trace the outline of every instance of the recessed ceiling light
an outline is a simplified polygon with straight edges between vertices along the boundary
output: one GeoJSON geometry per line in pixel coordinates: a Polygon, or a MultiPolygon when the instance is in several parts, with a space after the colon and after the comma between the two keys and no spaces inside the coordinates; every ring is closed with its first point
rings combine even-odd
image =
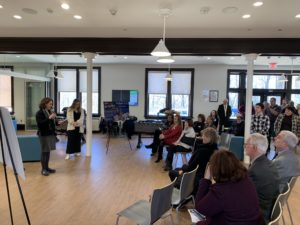
{"type": "Polygon", "coordinates": [[[251,17],[251,15],[250,14],[246,14],[242,16],[243,19],[247,19],[251,17]]]}
{"type": "Polygon", "coordinates": [[[78,20],[82,19],[82,16],[78,15],[74,15],[73,17],[78,20]]]}
{"type": "Polygon", "coordinates": [[[129,57],[125,56],[122,58],[126,59],[129,57]]]}
{"type": "Polygon", "coordinates": [[[228,6],[230,7],[223,8],[222,11],[223,13],[228,14],[232,14],[237,12],[238,10],[238,8],[234,6],[228,6]]]}
{"type": "Polygon", "coordinates": [[[1,6],[0,4],[0,9],[3,8],[2,4],[1,6]]]}
{"type": "Polygon", "coordinates": [[[20,56],[18,55],[15,56],[18,58],[20,58],[20,56]]]}
{"type": "Polygon", "coordinates": [[[212,58],[208,57],[207,56],[207,60],[210,60],[212,58]]]}
{"type": "Polygon", "coordinates": [[[300,14],[298,14],[294,17],[296,18],[300,18],[300,14]]]}
{"type": "Polygon", "coordinates": [[[236,59],[234,57],[230,57],[231,61],[232,60],[236,59]]]}
{"type": "Polygon", "coordinates": [[[68,10],[70,8],[69,4],[65,3],[63,3],[61,4],[61,8],[62,8],[66,10],[68,10]]]}
{"type": "Polygon", "coordinates": [[[19,19],[19,20],[23,18],[19,15],[15,15],[13,16],[15,19],[19,19]]]}
{"type": "Polygon", "coordinates": [[[34,9],[30,8],[22,8],[22,11],[25,13],[29,14],[34,15],[38,14],[38,11],[34,9]]]}
{"type": "Polygon", "coordinates": [[[263,5],[263,2],[262,1],[258,1],[252,4],[254,5],[252,6],[259,7],[263,5]]]}

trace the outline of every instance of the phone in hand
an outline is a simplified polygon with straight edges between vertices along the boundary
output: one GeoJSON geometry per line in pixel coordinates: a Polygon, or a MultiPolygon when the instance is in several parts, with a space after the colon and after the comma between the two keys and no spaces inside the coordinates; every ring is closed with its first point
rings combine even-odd
{"type": "Polygon", "coordinates": [[[207,219],[205,218],[207,217],[197,211],[196,209],[191,209],[190,211],[196,215],[198,215],[196,216],[203,220],[207,219]]]}

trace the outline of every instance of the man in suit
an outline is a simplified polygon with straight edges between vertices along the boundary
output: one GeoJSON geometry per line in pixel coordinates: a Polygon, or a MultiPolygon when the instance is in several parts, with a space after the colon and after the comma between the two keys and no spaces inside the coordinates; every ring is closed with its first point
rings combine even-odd
{"type": "Polygon", "coordinates": [[[279,177],[275,166],[269,161],[265,155],[266,151],[268,147],[268,142],[267,137],[261,134],[257,133],[253,133],[246,141],[245,145],[245,153],[250,157],[251,161],[248,172],[250,178],[251,178],[255,185],[259,200],[260,207],[263,213],[264,218],[267,224],[270,218],[273,205],[279,193],[279,177]]]}
{"type": "Polygon", "coordinates": [[[231,108],[231,107],[228,103],[228,99],[224,99],[223,102],[223,104],[219,105],[218,109],[219,123],[219,130],[220,134],[222,132],[224,127],[230,127],[229,120],[232,113],[231,108]]]}
{"type": "Polygon", "coordinates": [[[298,137],[293,133],[291,131],[283,130],[276,136],[274,144],[278,153],[278,156],[273,160],[273,164],[277,169],[279,175],[280,183],[280,192],[284,191],[285,188],[291,177],[300,175],[300,166],[299,155],[295,154],[295,150],[297,145],[299,141],[298,137]]]}

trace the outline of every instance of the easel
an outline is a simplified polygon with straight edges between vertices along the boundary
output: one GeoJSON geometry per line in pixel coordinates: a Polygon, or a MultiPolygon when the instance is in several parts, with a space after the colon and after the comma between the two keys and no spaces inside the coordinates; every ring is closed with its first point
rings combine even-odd
{"type": "Polygon", "coordinates": [[[31,224],[27,209],[22,190],[20,184],[19,180],[18,175],[14,161],[11,149],[8,138],[7,133],[4,126],[3,120],[3,116],[1,110],[0,111],[0,123],[2,126],[0,126],[0,142],[3,161],[4,172],[5,176],[6,187],[8,200],[9,208],[11,223],[11,225],[14,225],[13,215],[11,202],[9,186],[7,175],[6,164],[6,162],[4,150],[4,143],[2,137],[4,136],[8,147],[8,151],[9,155],[12,165],[15,177],[20,195],[25,213],[28,225],[32,225],[31,224]],[[3,126],[3,130],[2,129],[3,126]]]}
{"type": "MultiPolygon", "coordinates": [[[[106,149],[106,155],[108,152],[110,143],[111,135],[112,131],[113,133],[113,128],[112,121],[108,121],[107,128],[107,134],[106,149]]],[[[127,137],[129,145],[131,150],[133,150],[131,144],[129,137],[128,139],[127,137]]]]}

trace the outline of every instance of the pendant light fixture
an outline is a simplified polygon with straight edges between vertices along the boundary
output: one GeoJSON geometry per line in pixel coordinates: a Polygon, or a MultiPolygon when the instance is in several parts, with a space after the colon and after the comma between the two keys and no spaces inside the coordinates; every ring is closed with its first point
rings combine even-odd
{"type": "Polygon", "coordinates": [[[283,72],[277,81],[280,82],[287,82],[288,80],[284,74],[283,72]]]}
{"type": "Polygon", "coordinates": [[[55,65],[54,63],[53,69],[50,70],[47,76],[47,77],[59,79],[63,79],[64,78],[60,71],[57,70],[57,60],[58,56],[56,55],[52,56],[55,58],[55,65]]]}
{"type": "Polygon", "coordinates": [[[45,82],[49,82],[51,80],[43,75],[43,76],[29,74],[20,72],[16,72],[12,71],[7,67],[6,66],[6,56],[4,53],[3,58],[4,65],[3,68],[0,68],[0,75],[9,76],[17,78],[32,80],[45,82]]]}
{"type": "Polygon", "coordinates": [[[159,57],[157,60],[158,63],[173,63],[176,61],[172,58],[174,57],[168,56],[166,57],[159,57]]]}
{"type": "Polygon", "coordinates": [[[165,33],[166,21],[166,17],[170,15],[171,11],[170,9],[161,9],[160,11],[160,15],[163,16],[164,23],[163,32],[163,37],[159,42],[152,52],[151,53],[152,56],[163,57],[171,56],[171,54],[167,48],[165,44],[165,33]]]}

